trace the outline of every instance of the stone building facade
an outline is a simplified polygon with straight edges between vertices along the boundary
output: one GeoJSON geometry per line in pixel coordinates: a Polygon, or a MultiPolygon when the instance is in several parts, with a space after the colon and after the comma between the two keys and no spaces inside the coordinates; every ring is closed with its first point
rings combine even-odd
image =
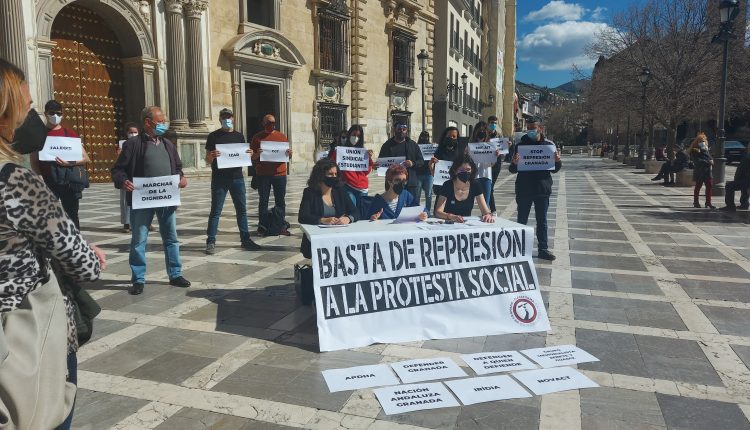
{"type": "Polygon", "coordinates": [[[437,64],[445,60],[436,53],[437,0],[36,0],[3,0],[0,4],[0,54],[26,70],[36,106],[56,97],[67,107],[63,123],[81,134],[93,162],[89,167],[93,180],[107,182],[124,123],[137,120],[144,105],[161,105],[170,120],[170,135],[177,143],[188,175],[206,173],[203,145],[208,132],[218,127],[218,111],[228,106],[235,111],[237,129],[249,137],[260,128],[260,120],[266,112],[277,115],[277,127],[288,135],[295,153],[292,170],[307,171],[317,150],[327,145],[340,130],[358,122],[365,128],[367,146],[376,150],[388,138],[396,121],[410,123],[413,138],[421,131],[422,91],[416,56],[423,49],[429,54],[424,103],[428,131],[433,125],[432,109],[435,92],[444,92],[442,82],[433,74],[437,64]]]}

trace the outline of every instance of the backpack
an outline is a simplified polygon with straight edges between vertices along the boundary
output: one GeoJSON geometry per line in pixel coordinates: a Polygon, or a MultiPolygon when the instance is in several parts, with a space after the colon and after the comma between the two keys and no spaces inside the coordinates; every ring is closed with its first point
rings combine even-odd
{"type": "Polygon", "coordinates": [[[277,236],[281,234],[281,232],[289,228],[290,224],[285,219],[284,212],[281,208],[274,206],[263,216],[261,216],[259,228],[264,231],[265,235],[270,236],[277,236]]]}

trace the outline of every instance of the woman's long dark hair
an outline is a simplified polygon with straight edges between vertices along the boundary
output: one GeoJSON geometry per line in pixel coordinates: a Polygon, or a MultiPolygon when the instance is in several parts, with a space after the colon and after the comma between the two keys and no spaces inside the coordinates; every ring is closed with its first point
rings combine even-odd
{"type": "Polygon", "coordinates": [[[419,136],[418,139],[417,143],[420,144],[430,144],[430,135],[428,131],[422,131],[419,136]]]}
{"type": "Polygon", "coordinates": [[[438,149],[441,150],[439,149],[445,150],[446,143],[446,139],[449,132],[453,131],[457,131],[458,137],[460,137],[460,132],[458,128],[453,126],[450,126],[445,129],[442,133],[439,141],[438,142],[438,149]]]}
{"type": "Polygon", "coordinates": [[[332,159],[324,158],[315,163],[313,167],[309,178],[307,182],[307,186],[317,190],[319,186],[325,179],[327,171],[334,167],[337,169],[337,177],[338,175],[338,166],[336,162],[332,159]]]}
{"type": "Polygon", "coordinates": [[[472,171],[470,175],[470,179],[471,181],[475,180],[478,174],[478,169],[476,164],[468,154],[462,153],[457,155],[452,164],[449,170],[449,174],[452,179],[456,179],[458,169],[464,164],[470,164],[472,171]]]}
{"type": "MultiPolygon", "coordinates": [[[[359,136],[358,143],[353,147],[357,147],[360,148],[364,147],[365,137],[363,128],[358,124],[353,124],[349,129],[347,133],[347,138],[350,138],[353,131],[359,131],[359,136]]],[[[350,144],[349,142],[346,144],[350,144]]]]}
{"type": "Polygon", "coordinates": [[[473,143],[485,141],[490,134],[488,124],[483,121],[479,121],[475,126],[473,130],[471,142],[473,143]],[[485,132],[485,139],[480,139],[478,136],[481,132],[485,132]]]}

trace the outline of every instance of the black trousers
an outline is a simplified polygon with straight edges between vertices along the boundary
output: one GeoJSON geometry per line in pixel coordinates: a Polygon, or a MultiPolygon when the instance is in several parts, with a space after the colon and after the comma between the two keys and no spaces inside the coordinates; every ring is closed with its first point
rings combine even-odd
{"type": "Polygon", "coordinates": [[[281,209],[285,214],[285,198],[287,183],[287,176],[255,176],[258,185],[259,203],[258,209],[259,211],[259,220],[260,222],[268,211],[269,200],[272,187],[273,188],[274,200],[275,206],[281,209]]]}
{"type": "Polygon", "coordinates": [[[47,184],[55,196],[57,196],[61,203],[64,211],[73,222],[80,231],[79,214],[79,206],[80,198],[78,194],[70,190],[67,186],[48,183],[47,184]]]}
{"type": "Polygon", "coordinates": [[[727,181],[725,187],[725,202],[726,206],[731,208],[735,208],[736,206],[734,201],[735,193],[738,189],[740,192],[740,205],[743,207],[747,207],[750,202],[750,194],[748,193],[748,189],[750,186],[750,182],[734,181],[727,181]]]}

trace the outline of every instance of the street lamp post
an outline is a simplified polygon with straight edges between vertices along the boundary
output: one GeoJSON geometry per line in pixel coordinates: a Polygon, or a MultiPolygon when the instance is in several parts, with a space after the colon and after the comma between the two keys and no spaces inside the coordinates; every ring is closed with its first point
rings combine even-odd
{"type": "Polygon", "coordinates": [[[465,72],[460,76],[461,82],[461,88],[462,94],[461,99],[461,105],[465,110],[466,106],[466,88],[468,80],[468,77],[465,72]]]}
{"type": "Polygon", "coordinates": [[[719,34],[714,37],[713,41],[723,43],[723,54],[722,75],[720,91],[717,144],[715,145],[714,158],[715,163],[714,170],[714,181],[713,194],[717,196],[723,196],[725,193],[725,167],[724,146],[726,138],[725,124],[726,104],[726,88],[728,76],[728,65],[729,41],[737,36],[732,32],[732,25],[733,21],[739,13],[739,0],[722,0],[719,5],[720,16],[721,20],[721,26],[719,34]]]}
{"type": "MultiPolygon", "coordinates": [[[[651,75],[650,69],[643,67],[638,79],[642,86],[641,107],[641,141],[639,145],[638,158],[636,165],[636,169],[644,168],[644,149],[646,141],[645,130],[645,117],[646,95],[646,88],[650,79],[651,75]]],[[[649,159],[651,159],[650,154],[650,147],[649,150],[649,159]]]]}
{"type": "Polygon", "coordinates": [[[425,74],[427,67],[429,57],[425,50],[422,48],[420,52],[417,56],[418,61],[419,69],[421,73],[421,89],[422,125],[422,131],[426,131],[426,122],[425,99],[425,74]]]}

